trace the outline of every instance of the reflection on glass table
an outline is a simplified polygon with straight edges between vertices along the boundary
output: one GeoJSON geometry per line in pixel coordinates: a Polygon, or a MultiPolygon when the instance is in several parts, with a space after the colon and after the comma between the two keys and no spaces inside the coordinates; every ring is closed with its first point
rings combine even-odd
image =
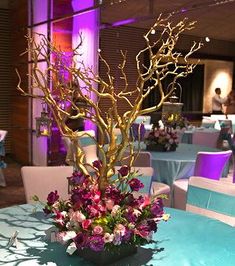
{"type": "MultiPolygon", "coordinates": [[[[143,246],[138,249],[138,253],[112,265],[117,265],[121,266],[130,265],[136,266],[147,265],[176,266],[174,265],[201,266],[219,266],[223,265],[230,266],[235,266],[235,232],[234,228],[221,222],[195,214],[174,209],[166,208],[166,213],[170,213],[171,217],[168,222],[160,222],[157,233],[153,235],[154,243],[143,246]]],[[[27,265],[28,266],[34,265],[73,266],[86,266],[91,265],[75,254],[71,256],[65,252],[66,247],[58,243],[51,243],[45,239],[45,230],[51,227],[51,221],[44,216],[39,207],[36,209],[31,205],[21,205],[12,207],[0,209],[0,265],[9,266],[27,265]],[[15,231],[18,231],[18,249],[13,246],[6,248],[10,238],[15,231]]]]}

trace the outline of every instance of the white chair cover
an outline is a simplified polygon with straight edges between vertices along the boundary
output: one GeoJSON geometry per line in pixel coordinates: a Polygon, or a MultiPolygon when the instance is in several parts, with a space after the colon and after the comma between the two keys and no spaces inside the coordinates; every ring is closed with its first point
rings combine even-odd
{"type": "Polygon", "coordinates": [[[207,179],[199,177],[194,176],[189,178],[189,182],[187,198],[186,210],[195,213],[219,220],[232,226],[235,226],[235,184],[223,183],[220,181],[207,179]]]}
{"type": "Polygon", "coordinates": [[[69,195],[68,194],[68,182],[67,177],[71,176],[73,172],[73,166],[25,166],[21,168],[21,173],[23,181],[27,203],[33,203],[32,196],[37,195],[41,201],[46,202],[48,194],[52,191],[57,190],[62,199],[68,199],[69,195]]]}

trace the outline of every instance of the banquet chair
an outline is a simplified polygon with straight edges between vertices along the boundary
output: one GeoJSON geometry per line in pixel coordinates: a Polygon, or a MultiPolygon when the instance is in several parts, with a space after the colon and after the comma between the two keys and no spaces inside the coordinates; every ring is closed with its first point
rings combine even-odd
{"type": "Polygon", "coordinates": [[[187,197],[186,210],[195,213],[219,220],[223,222],[232,226],[235,226],[235,184],[223,183],[221,181],[202,178],[197,176],[192,176],[194,177],[190,177],[189,181],[187,197]]]}
{"type": "Polygon", "coordinates": [[[201,126],[205,128],[214,128],[215,124],[216,124],[216,120],[214,120],[210,117],[203,116],[202,119],[202,121],[201,126]]]}
{"type": "MultiPolygon", "coordinates": [[[[210,179],[219,180],[222,175],[222,173],[232,154],[232,150],[227,150],[229,151],[211,152],[198,152],[195,165],[194,172],[193,176],[200,176],[201,178],[205,178],[210,179]]],[[[174,181],[173,186],[173,204],[174,208],[185,210],[186,206],[186,196],[188,188],[188,180],[190,179],[179,179],[174,181]]]]}
{"type": "Polygon", "coordinates": [[[146,125],[150,125],[151,121],[151,116],[137,116],[137,117],[134,122],[134,123],[138,123],[138,124],[142,123],[146,125]]]}
{"type": "MultiPolygon", "coordinates": [[[[160,182],[154,181],[152,181],[151,186],[150,194],[157,196],[164,194],[168,197],[167,198],[163,200],[164,204],[164,206],[168,206],[168,208],[171,204],[171,190],[169,185],[160,182]]],[[[148,152],[140,151],[136,159],[133,164],[133,167],[152,167],[152,156],[150,152],[148,152]]],[[[128,164],[130,160],[130,157],[128,157],[129,153],[127,152],[125,153],[124,154],[124,160],[122,160],[122,164],[128,164]]]]}
{"type": "Polygon", "coordinates": [[[35,195],[39,196],[40,201],[45,202],[47,201],[47,197],[50,192],[57,190],[59,195],[63,199],[68,199],[69,195],[68,194],[68,182],[67,177],[71,176],[73,172],[73,166],[23,166],[21,169],[21,173],[24,187],[25,191],[26,201],[28,203],[32,203],[35,201],[31,198],[35,195]]]}
{"type": "Polygon", "coordinates": [[[5,149],[4,145],[5,139],[7,135],[8,131],[4,130],[0,130],[0,186],[5,187],[6,185],[6,183],[4,175],[2,168],[5,168],[6,167],[6,163],[4,161],[5,153],[5,149]]]}
{"type": "MultiPolygon", "coordinates": [[[[77,139],[83,150],[85,154],[85,157],[86,163],[91,164],[95,161],[98,160],[97,151],[97,146],[95,140],[95,131],[93,130],[88,130],[86,131],[81,131],[77,132],[78,139],[77,139]]],[[[66,148],[67,149],[66,162],[70,165],[75,166],[75,158],[71,141],[68,137],[62,137],[63,140],[66,148]]]]}
{"type": "Polygon", "coordinates": [[[220,131],[211,132],[209,133],[205,131],[201,130],[203,131],[197,130],[199,131],[195,131],[192,136],[192,144],[201,145],[213,148],[217,148],[218,146],[219,139],[220,133],[220,131]]]}

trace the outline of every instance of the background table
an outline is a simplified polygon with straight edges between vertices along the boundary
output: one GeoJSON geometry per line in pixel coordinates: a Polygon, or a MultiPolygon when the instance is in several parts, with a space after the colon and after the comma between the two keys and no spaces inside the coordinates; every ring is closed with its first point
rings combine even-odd
{"type": "Polygon", "coordinates": [[[192,137],[194,133],[194,132],[198,131],[202,131],[208,134],[208,138],[210,137],[210,133],[212,133],[220,131],[220,130],[213,128],[194,128],[196,129],[186,130],[184,131],[181,141],[183,143],[192,144],[192,137]]]}
{"type": "Polygon", "coordinates": [[[155,171],[154,180],[165,183],[171,185],[176,179],[183,178],[188,178],[193,175],[195,164],[197,153],[200,151],[212,152],[221,151],[218,149],[203,146],[190,144],[180,143],[175,152],[159,152],[151,151],[152,157],[152,165],[155,171]]]}
{"type": "MultiPolygon", "coordinates": [[[[133,266],[148,265],[173,266],[223,266],[235,266],[235,232],[234,228],[215,220],[187,212],[169,208],[166,208],[166,212],[171,214],[169,222],[160,222],[158,231],[154,236],[155,243],[149,244],[139,248],[137,254],[124,259],[118,263],[112,264],[122,266],[129,265],[133,266]]],[[[66,247],[60,244],[46,242],[44,230],[49,228],[51,224],[50,220],[44,218],[44,214],[38,210],[36,213],[31,205],[21,205],[15,207],[5,208],[0,210],[0,265],[9,266],[34,266],[39,265],[56,266],[85,266],[92,265],[75,255],[69,256],[65,251],[66,247]],[[12,247],[7,250],[6,246],[9,238],[15,230],[19,230],[19,249],[12,247]]]]}

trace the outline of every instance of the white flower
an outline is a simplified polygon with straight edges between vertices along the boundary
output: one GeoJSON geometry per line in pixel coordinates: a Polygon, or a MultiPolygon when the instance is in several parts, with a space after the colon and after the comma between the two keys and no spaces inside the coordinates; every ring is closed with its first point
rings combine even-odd
{"type": "Polygon", "coordinates": [[[141,213],[139,210],[135,209],[134,208],[133,213],[136,217],[138,217],[142,214],[141,213]]]}
{"type": "Polygon", "coordinates": [[[57,241],[63,244],[67,244],[65,243],[71,239],[73,239],[76,235],[77,234],[73,231],[67,231],[65,232],[60,232],[56,234],[57,241]]]}
{"type": "Polygon", "coordinates": [[[72,255],[77,249],[76,246],[74,242],[73,242],[67,247],[66,252],[70,254],[68,255],[72,255]]]}
{"type": "Polygon", "coordinates": [[[115,216],[117,212],[120,208],[120,206],[118,205],[114,205],[112,210],[111,213],[112,216],[115,216]]]}
{"type": "Polygon", "coordinates": [[[103,239],[105,243],[111,243],[114,239],[114,235],[113,234],[105,233],[103,239]]]}

